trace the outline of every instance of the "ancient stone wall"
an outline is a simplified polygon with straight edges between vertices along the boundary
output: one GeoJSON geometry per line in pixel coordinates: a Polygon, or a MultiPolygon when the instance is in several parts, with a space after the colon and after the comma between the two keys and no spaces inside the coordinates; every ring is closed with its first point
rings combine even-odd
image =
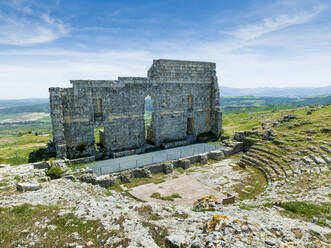
{"type": "Polygon", "coordinates": [[[220,135],[222,115],[219,106],[219,92],[215,68],[215,63],[167,60],[154,60],[146,78],[136,77],[121,77],[114,81],[94,80],[71,80],[72,88],[49,88],[50,96],[51,114],[55,147],[59,157],[73,158],[93,155],[97,153],[95,146],[95,129],[102,126],[104,130],[102,135],[103,153],[107,156],[111,156],[118,152],[130,150],[134,153],[144,152],[146,142],[144,114],[145,97],[150,96],[153,101],[154,111],[152,115],[152,120],[147,132],[149,142],[156,146],[175,141],[186,140],[188,144],[194,142],[197,136],[206,133],[212,133],[216,136],[220,135]]]}

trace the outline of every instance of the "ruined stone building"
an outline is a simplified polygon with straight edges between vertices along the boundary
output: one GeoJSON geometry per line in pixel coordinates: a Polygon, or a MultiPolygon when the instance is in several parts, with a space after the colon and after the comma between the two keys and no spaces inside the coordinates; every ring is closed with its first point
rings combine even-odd
{"type": "Polygon", "coordinates": [[[220,98],[216,74],[216,64],[207,62],[182,61],[161,59],[154,60],[147,77],[120,77],[116,80],[71,80],[72,88],[49,88],[50,96],[51,115],[53,130],[53,139],[58,157],[67,158],[74,158],[88,156],[98,156],[115,157],[144,152],[146,148],[155,147],[171,147],[193,143],[200,136],[211,134],[219,136],[222,125],[222,114],[220,110],[220,98]],[[145,125],[145,99],[148,95],[153,102],[153,111],[149,125],[145,125]],[[96,147],[95,132],[99,131],[100,139],[100,144],[96,147]]]}

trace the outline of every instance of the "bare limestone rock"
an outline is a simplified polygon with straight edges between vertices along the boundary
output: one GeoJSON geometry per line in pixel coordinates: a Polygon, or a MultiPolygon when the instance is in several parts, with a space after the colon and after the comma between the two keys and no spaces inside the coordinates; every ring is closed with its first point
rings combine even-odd
{"type": "Polygon", "coordinates": [[[208,162],[208,158],[206,154],[201,154],[199,157],[199,162],[202,164],[207,164],[208,162]]]}
{"type": "MultiPolygon", "coordinates": [[[[224,151],[217,150],[215,151],[213,151],[209,152],[208,158],[211,159],[218,161],[223,159],[224,157],[225,159],[225,153],[222,152],[224,151]]],[[[225,152],[230,153],[230,152],[225,151],[225,152]]]]}
{"type": "Polygon", "coordinates": [[[165,174],[169,174],[173,172],[173,164],[170,162],[165,162],[167,163],[163,163],[163,171],[165,174]]]}
{"type": "Polygon", "coordinates": [[[152,178],[152,174],[151,174],[150,170],[149,170],[146,168],[137,168],[132,170],[132,177],[137,178],[152,178]]]}
{"type": "Polygon", "coordinates": [[[36,191],[41,189],[42,188],[40,183],[34,182],[25,182],[23,183],[18,183],[16,186],[17,190],[20,191],[24,191],[22,192],[29,191],[36,191]]]}
{"type": "Polygon", "coordinates": [[[83,175],[78,177],[78,181],[79,179],[80,181],[92,184],[95,184],[96,178],[97,177],[92,174],[85,174],[83,175]]]}
{"type": "Polygon", "coordinates": [[[185,242],[185,236],[182,234],[174,234],[165,238],[165,241],[166,247],[173,248],[179,248],[183,247],[183,246],[185,242]]]}
{"type": "Polygon", "coordinates": [[[179,162],[179,166],[184,169],[188,169],[190,166],[190,160],[186,159],[180,159],[179,162]]]}
{"type": "Polygon", "coordinates": [[[50,164],[48,162],[44,161],[40,162],[33,163],[33,165],[34,169],[48,169],[50,168],[50,164]]]}
{"type": "Polygon", "coordinates": [[[131,172],[125,171],[123,173],[122,171],[119,175],[119,180],[123,183],[130,183],[131,181],[131,172]]]}
{"type": "Polygon", "coordinates": [[[116,179],[109,175],[102,175],[104,176],[100,176],[96,177],[96,179],[94,183],[95,185],[99,185],[99,186],[107,189],[112,186],[116,183],[116,179]]]}

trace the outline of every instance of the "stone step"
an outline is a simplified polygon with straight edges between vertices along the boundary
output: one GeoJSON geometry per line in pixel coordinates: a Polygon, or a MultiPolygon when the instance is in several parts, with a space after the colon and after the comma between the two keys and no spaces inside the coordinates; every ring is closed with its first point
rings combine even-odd
{"type": "Polygon", "coordinates": [[[330,154],[331,154],[331,149],[326,146],[327,145],[321,145],[320,148],[324,151],[330,154]]]}
{"type": "Polygon", "coordinates": [[[256,153],[252,152],[250,152],[250,151],[245,154],[248,155],[262,162],[265,166],[269,166],[277,175],[277,177],[284,176],[285,176],[283,171],[278,169],[277,166],[267,159],[263,157],[256,153]]]}
{"type": "Polygon", "coordinates": [[[251,157],[244,154],[242,157],[243,159],[247,160],[256,165],[255,167],[261,168],[266,172],[269,177],[271,181],[275,181],[277,178],[277,176],[275,172],[267,166],[265,166],[259,161],[251,157]]]}
{"type": "Polygon", "coordinates": [[[273,156],[278,157],[279,157],[279,154],[277,154],[273,152],[270,151],[270,150],[256,146],[252,146],[251,149],[254,149],[259,151],[264,152],[273,156]]]}
{"type": "Polygon", "coordinates": [[[258,150],[254,148],[249,149],[252,150],[258,154],[265,157],[270,161],[277,165],[284,173],[287,177],[290,176],[294,176],[295,173],[293,169],[290,164],[291,163],[286,163],[286,166],[284,166],[278,161],[279,159],[279,154],[277,157],[273,156],[268,153],[264,151],[258,150]]]}
{"type": "Polygon", "coordinates": [[[264,176],[267,181],[267,182],[271,182],[272,180],[265,170],[263,168],[259,167],[255,164],[250,161],[243,158],[241,158],[239,162],[240,163],[245,166],[251,166],[260,170],[264,176]]]}

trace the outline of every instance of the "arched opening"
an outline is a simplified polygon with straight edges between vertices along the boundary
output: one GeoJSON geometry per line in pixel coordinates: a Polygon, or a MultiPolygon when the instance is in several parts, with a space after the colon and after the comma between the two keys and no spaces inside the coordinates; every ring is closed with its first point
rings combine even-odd
{"type": "Polygon", "coordinates": [[[154,97],[150,95],[149,95],[145,97],[144,110],[145,137],[145,142],[150,144],[154,144],[155,140],[155,135],[153,127],[154,111],[154,97]]]}
{"type": "Polygon", "coordinates": [[[104,148],[105,140],[105,128],[103,127],[98,127],[94,129],[94,136],[95,144],[95,148],[97,152],[103,152],[105,147],[104,148]]]}

